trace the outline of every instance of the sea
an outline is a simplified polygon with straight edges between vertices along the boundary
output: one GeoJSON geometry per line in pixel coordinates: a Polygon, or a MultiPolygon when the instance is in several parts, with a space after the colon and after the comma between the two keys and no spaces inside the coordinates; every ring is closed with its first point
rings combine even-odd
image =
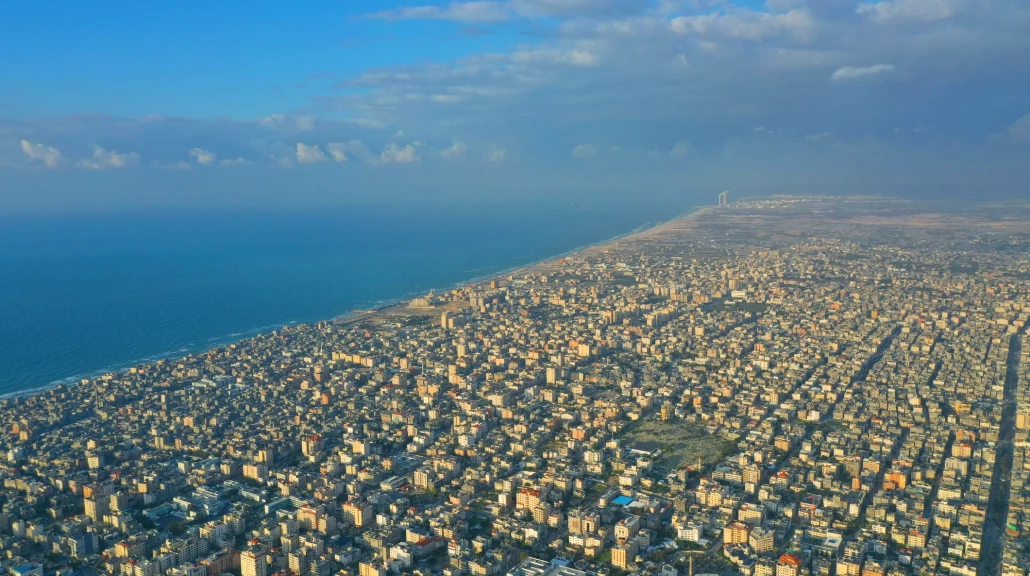
{"type": "Polygon", "coordinates": [[[85,215],[0,217],[0,396],[23,394],[152,361],[202,351],[287,325],[325,320],[384,305],[540,261],[660,223],[690,210],[687,204],[670,203],[591,205],[556,203],[418,206],[392,207],[370,206],[316,210],[258,211],[156,212],[85,215]]]}

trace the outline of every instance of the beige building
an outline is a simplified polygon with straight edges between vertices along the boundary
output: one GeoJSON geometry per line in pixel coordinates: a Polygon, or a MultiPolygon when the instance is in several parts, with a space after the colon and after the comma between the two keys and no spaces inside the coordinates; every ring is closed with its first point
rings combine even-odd
{"type": "Polygon", "coordinates": [[[749,526],[740,522],[734,522],[723,528],[723,537],[724,543],[728,545],[737,544],[744,544],[748,543],[748,537],[750,529],[749,526]]]}
{"type": "Polygon", "coordinates": [[[263,550],[249,550],[241,553],[240,558],[241,576],[267,576],[267,567],[266,556],[263,550]]]}
{"type": "Polygon", "coordinates": [[[636,535],[639,531],[639,517],[631,515],[619,521],[615,526],[614,534],[616,539],[621,540],[628,540],[636,535]]]}
{"type": "Polygon", "coordinates": [[[367,526],[373,521],[374,515],[372,507],[367,504],[356,504],[348,502],[343,505],[343,514],[345,521],[357,527],[362,527],[367,526]]]}
{"type": "Polygon", "coordinates": [[[611,562],[613,566],[625,570],[631,566],[635,560],[638,551],[638,547],[635,541],[621,541],[611,549],[611,562]]]}
{"type": "Polygon", "coordinates": [[[568,520],[568,529],[570,533],[577,534],[595,533],[600,522],[598,514],[589,513],[578,510],[569,511],[568,520]]]}
{"type": "Polygon", "coordinates": [[[763,553],[772,551],[775,547],[775,535],[774,531],[760,527],[756,527],[749,532],[748,539],[748,545],[757,553],[763,553]]]}

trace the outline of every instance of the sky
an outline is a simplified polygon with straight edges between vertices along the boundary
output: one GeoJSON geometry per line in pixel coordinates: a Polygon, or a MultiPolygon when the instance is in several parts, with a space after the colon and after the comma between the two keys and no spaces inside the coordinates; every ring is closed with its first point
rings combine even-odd
{"type": "Polygon", "coordinates": [[[727,187],[736,196],[776,193],[883,193],[922,198],[1001,199],[1030,197],[1030,3],[1024,0],[553,0],[223,2],[79,2],[55,0],[0,4],[0,214],[131,211],[140,209],[506,202],[554,199],[584,202],[665,200],[682,195],[713,196],[727,187]]]}

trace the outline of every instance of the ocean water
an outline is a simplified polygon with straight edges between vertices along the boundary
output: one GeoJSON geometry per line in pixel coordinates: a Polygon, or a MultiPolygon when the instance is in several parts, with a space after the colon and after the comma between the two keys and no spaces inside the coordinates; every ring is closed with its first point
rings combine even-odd
{"type": "Polygon", "coordinates": [[[157,213],[80,216],[0,218],[0,395],[19,393],[160,358],[195,352],[289,324],[327,319],[362,309],[542,260],[674,217],[689,207],[664,205],[583,207],[565,204],[516,204],[451,207],[361,208],[282,213],[260,212],[157,213]]]}

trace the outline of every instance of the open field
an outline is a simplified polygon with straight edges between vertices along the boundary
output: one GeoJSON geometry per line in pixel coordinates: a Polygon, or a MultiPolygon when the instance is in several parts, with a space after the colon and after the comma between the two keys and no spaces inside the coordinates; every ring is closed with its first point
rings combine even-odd
{"type": "Polygon", "coordinates": [[[657,442],[662,450],[662,455],[657,464],[672,469],[687,466],[695,467],[698,456],[702,459],[703,467],[718,463],[734,450],[734,443],[727,439],[712,435],[702,426],[686,422],[663,422],[659,420],[648,419],[627,434],[627,446],[631,447],[638,442],[657,442]]]}

